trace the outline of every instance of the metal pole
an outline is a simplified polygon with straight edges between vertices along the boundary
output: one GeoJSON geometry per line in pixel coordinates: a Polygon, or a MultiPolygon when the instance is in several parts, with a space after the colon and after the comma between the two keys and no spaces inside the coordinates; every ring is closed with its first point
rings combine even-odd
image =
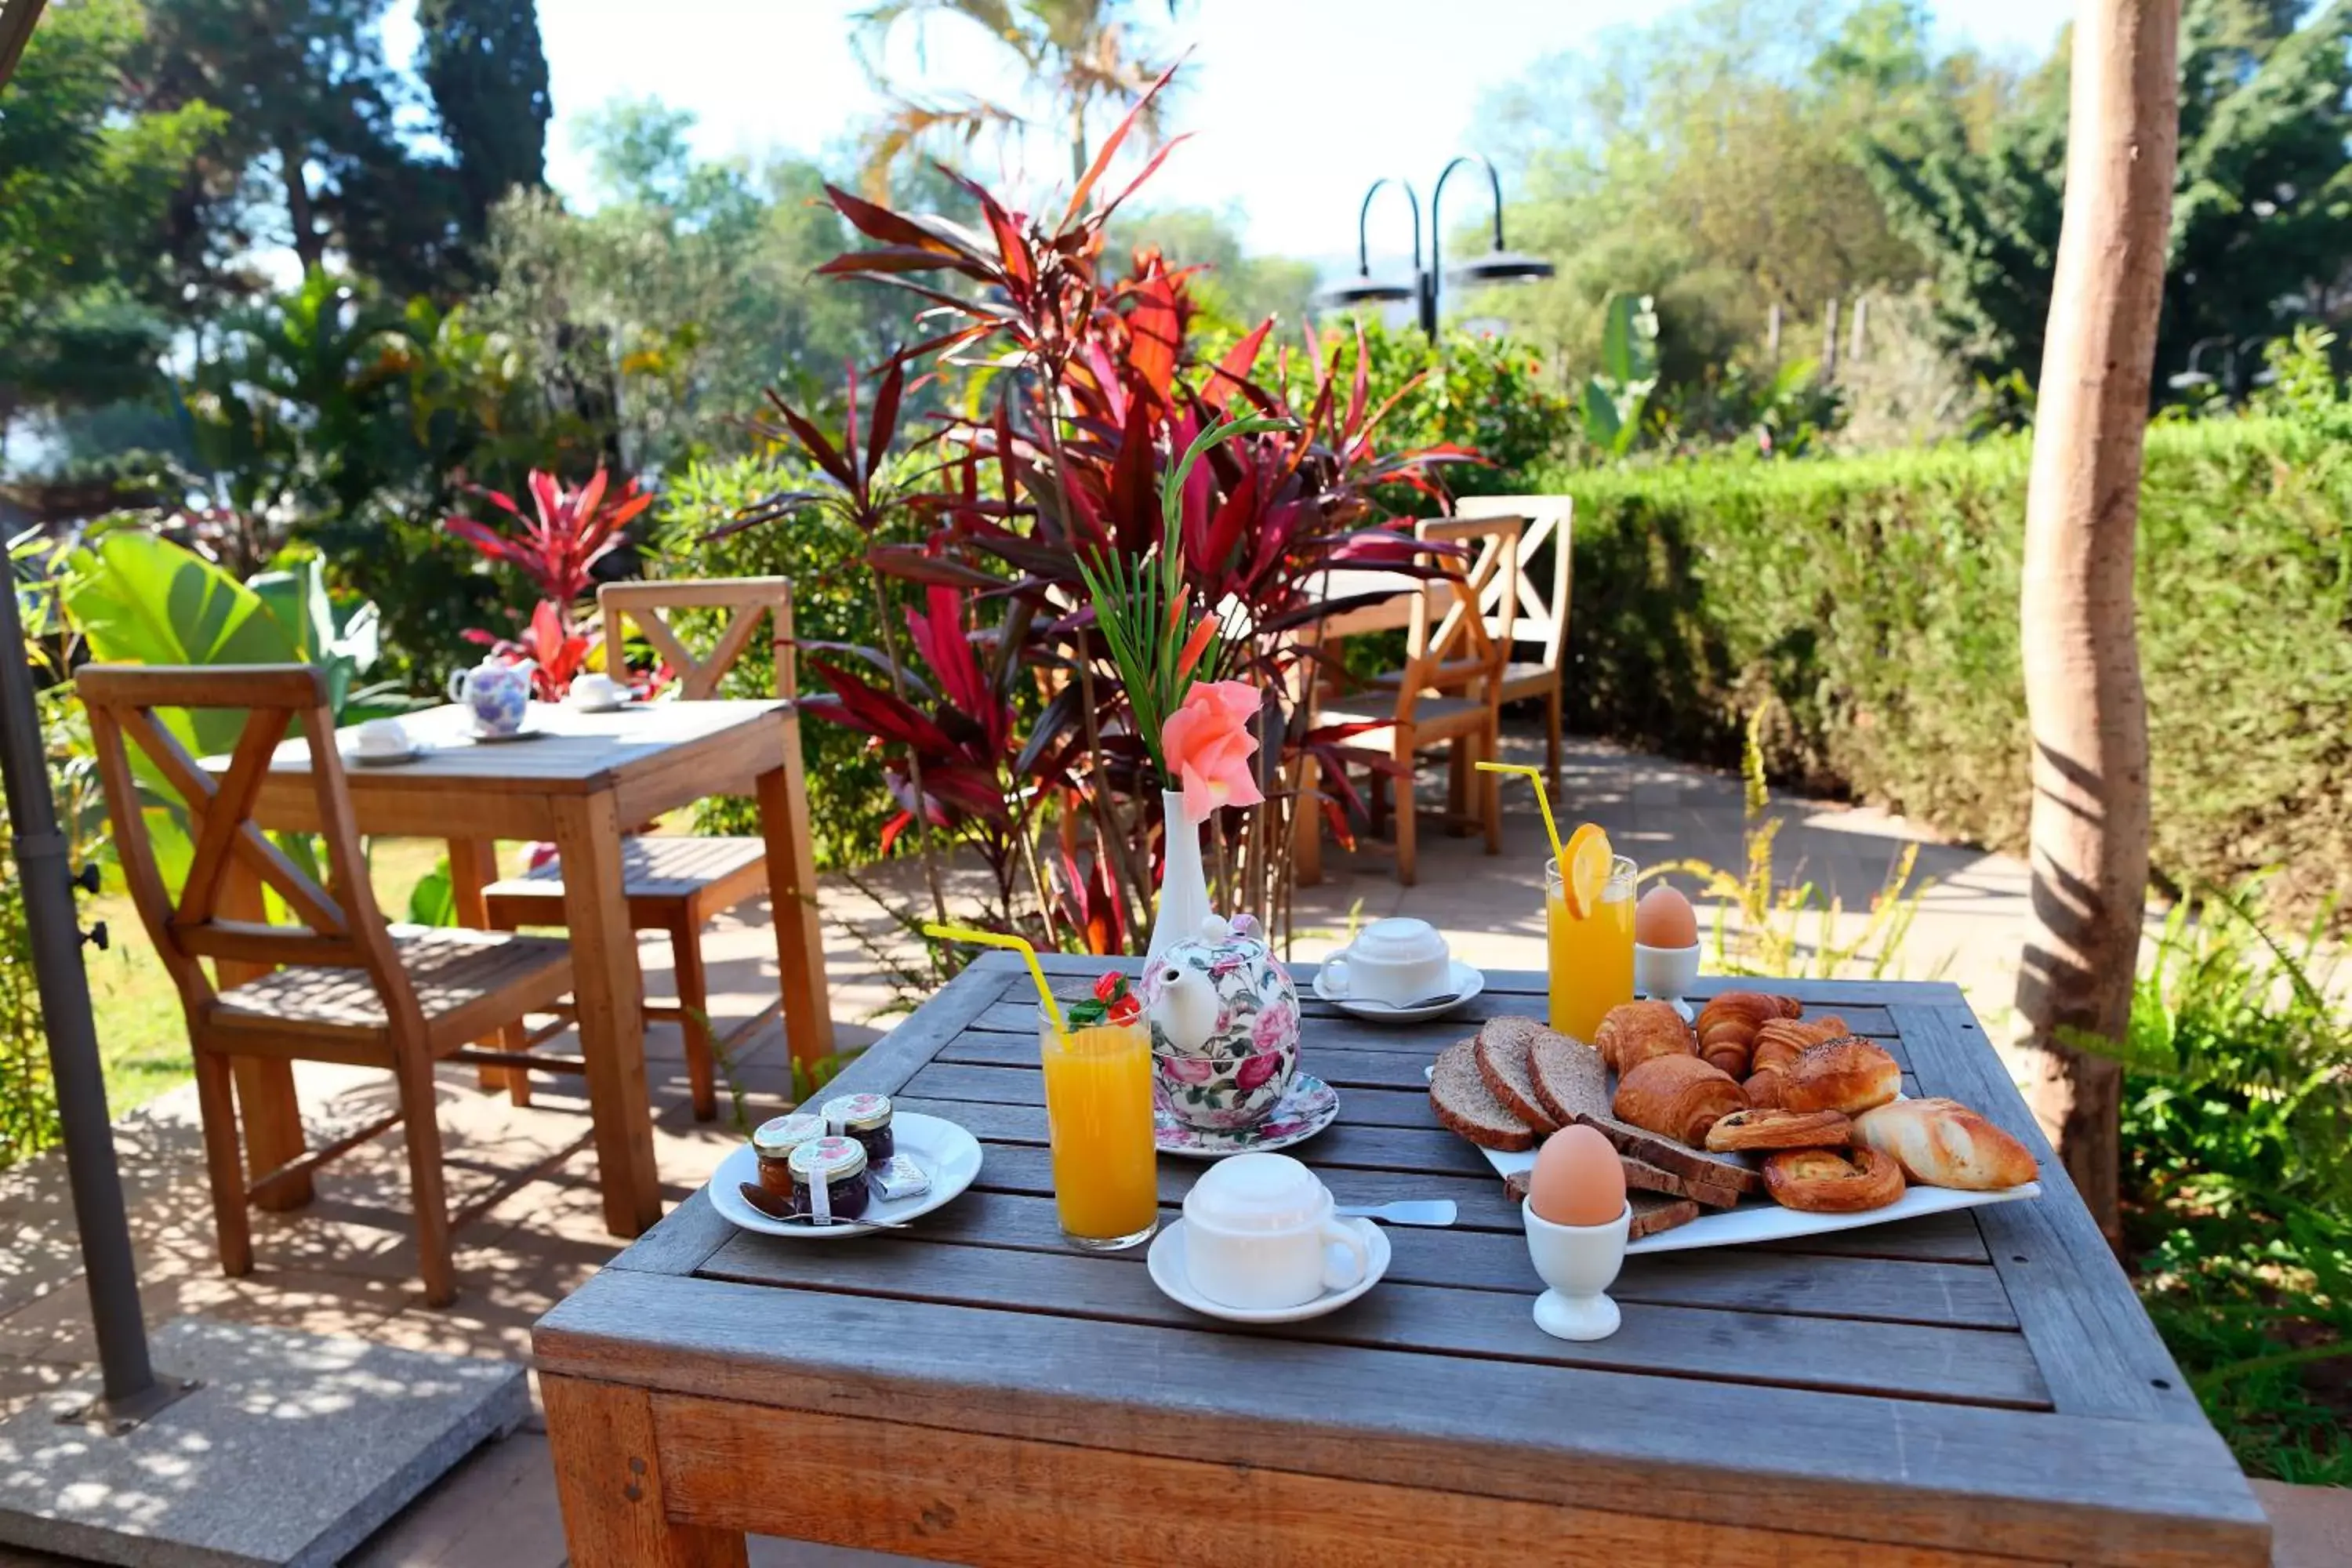
{"type": "Polygon", "coordinates": [[[65,837],[58,828],[14,579],[0,584],[0,763],[42,1011],[108,1408],[125,1416],[159,1396],[150,1358],[81,948],[82,937],[65,837]]]}
{"type": "Polygon", "coordinates": [[[1431,246],[1428,281],[1423,296],[1422,329],[1434,341],[1437,332],[1442,239],[1441,203],[1444,189],[1450,175],[1462,165],[1475,164],[1483,168],[1489,180],[1492,206],[1493,247],[1498,253],[1504,247],[1503,200],[1498,173],[1489,160],[1478,154],[1457,155],[1444,167],[1433,186],[1430,205],[1431,246]]]}

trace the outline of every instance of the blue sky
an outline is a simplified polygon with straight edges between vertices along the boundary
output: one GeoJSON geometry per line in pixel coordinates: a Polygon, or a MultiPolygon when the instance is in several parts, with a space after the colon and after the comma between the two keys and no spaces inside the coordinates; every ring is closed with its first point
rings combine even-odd
{"type": "MultiPolygon", "coordinates": [[[[1657,0],[1195,0],[1176,30],[1195,47],[1178,123],[1196,134],[1152,182],[1153,205],[1198,205],[1231,210],[1253,251],[1328,257],[1351,246],[1356,202],[1371,180],[1391,173],[1424,184],[1454,151],[1476,150],[1479,95],[1546,55],[1576,47],[1600,31],[1658,13],[1657,0]],[[1255,155],[1268,142],[1297,148],[1296,126],[1310,115],[1317,123],[1305,180],[1297,158],[1255,155]],[[1322,106],[1349,100],[1374,107],[1344,135],[1322,106]]],[[[568,195],[581,195],[586,166],[568,130],[580,114],[615,97],[652,96],[698,115],[697,147],[707,154],[783,148],[814,154],[838,144],[877,104],[848,47],[846,18],[859,0],[539,0],[557,121],[550,140],[550,179],[568,195]]],[[[2071,0],[1937,0],[1933,8],[1950,39],[2038,57],[2071,13],[2071,0]]],[[[930,33],[930,79],[1010,94],[1013,85],[992,72],[997,51],[944,24],[930,33]]],[[[396,60],[414,48],[414,5],[395,0],[386,44],[396,60]]],[[[899,61],[916,68],[910,29],[899,61]]]]}

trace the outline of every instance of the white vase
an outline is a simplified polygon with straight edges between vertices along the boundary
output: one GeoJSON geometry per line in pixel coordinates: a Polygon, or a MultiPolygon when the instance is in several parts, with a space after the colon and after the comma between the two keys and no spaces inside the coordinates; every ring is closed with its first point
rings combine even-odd
{"type": "Polygon", "coordinates": [[[1171,945],[1198,934],[1203,922],[1213,914],[1201,854],[1200,828],[1186,817],[1181,792],[1162,790],[1166,844],[1152,935],[1145,963],[1149,973],[1171,945]]]}

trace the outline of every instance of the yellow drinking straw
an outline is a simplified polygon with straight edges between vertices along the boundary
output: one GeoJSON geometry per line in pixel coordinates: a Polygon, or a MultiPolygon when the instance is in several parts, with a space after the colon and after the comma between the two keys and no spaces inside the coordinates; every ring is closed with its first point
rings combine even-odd
{"type": "Polygon", "coordinates": [[[1562,877],[1566,876],[1566,862],[1562,844],[1559,836],[1540,769],[1531,764],[1517,764],[1481,761],[1476,763],[1478,771],[1525,775],[1533,784],[1546,831],[1554,853],[1555,863],[1560,867],[1562,877]]]}
{"type": "Polygon", "coordinates": [[[943,940],[964,942],[1018,952],[1024,958],[1059,1044],[1066,1047],[1070,1042],[1066,1025],[1052,993],[1034,947],[1022,937],[951,925],[927,922],[922,929],[926,935],[943,940]]]}

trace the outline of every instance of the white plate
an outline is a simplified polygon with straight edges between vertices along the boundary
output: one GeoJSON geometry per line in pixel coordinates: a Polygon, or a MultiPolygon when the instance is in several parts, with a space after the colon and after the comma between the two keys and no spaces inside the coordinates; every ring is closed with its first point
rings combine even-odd
{"type": "Polygon", "coordinates": [[[1444,1002],[1418,1008],[1403,1008],[1375,1001],[1352,999],[1333,994],[1325,988],[1326,968],[1318,968],[1312,988],[1318,997],[1355,1016],[1371,1022],[1407,1023],[1433,1019],[1466,1003],[1483,992],[1483,973],[1461,960],[1452,960],[1449,979],[1456,994],[1444,1002]]]}
{"type": "Polygon", "coordinates": [[[1366,1224],[1368,1254],[1366,1272],[1355,1284],[1343,1290],[1329,1291],[1300,1306],[1282,1309],[1235,1309],[1211,1300],[1193,1291],[1184,1268],[1184,1220],[1180,1216],[1168,1222],[1150,1245],[1146,1262],[1152,1280],[1162,1292],[1187,1308],[1208,1316],[1243,1323],[1284,1323],[1316,1318],[1343,1307],[1369,1291],[1384,1275],[1391,1257],[1389,1239],[1379,1225],[1366,1224]]]}
{"type": "MultiPolygon", "coordinates": [[[[977,1176],[982,1164],[982,1146],[971,1132],[957,1123],[923,1114],[901,1111],[893,1117],[897,1151],[914,1160],[931,1180],[925,1193],[891,1201],[874,1199],[866,1214],[874,1220],[901,1222],[932,1212],[963,1193],[977,1176]]],[[[876,1226],[853,1221],[830,1226],[775,1220],[754,1208],[740,1195],[740,1184],[758,1182],[757,1157],[749,1142],[739,1145],[726,1158],[707,1185],[713,1205],[723,1217],[740,1228],[793,1239],[833,1240],[877,1233],[876,1226]]]]}

